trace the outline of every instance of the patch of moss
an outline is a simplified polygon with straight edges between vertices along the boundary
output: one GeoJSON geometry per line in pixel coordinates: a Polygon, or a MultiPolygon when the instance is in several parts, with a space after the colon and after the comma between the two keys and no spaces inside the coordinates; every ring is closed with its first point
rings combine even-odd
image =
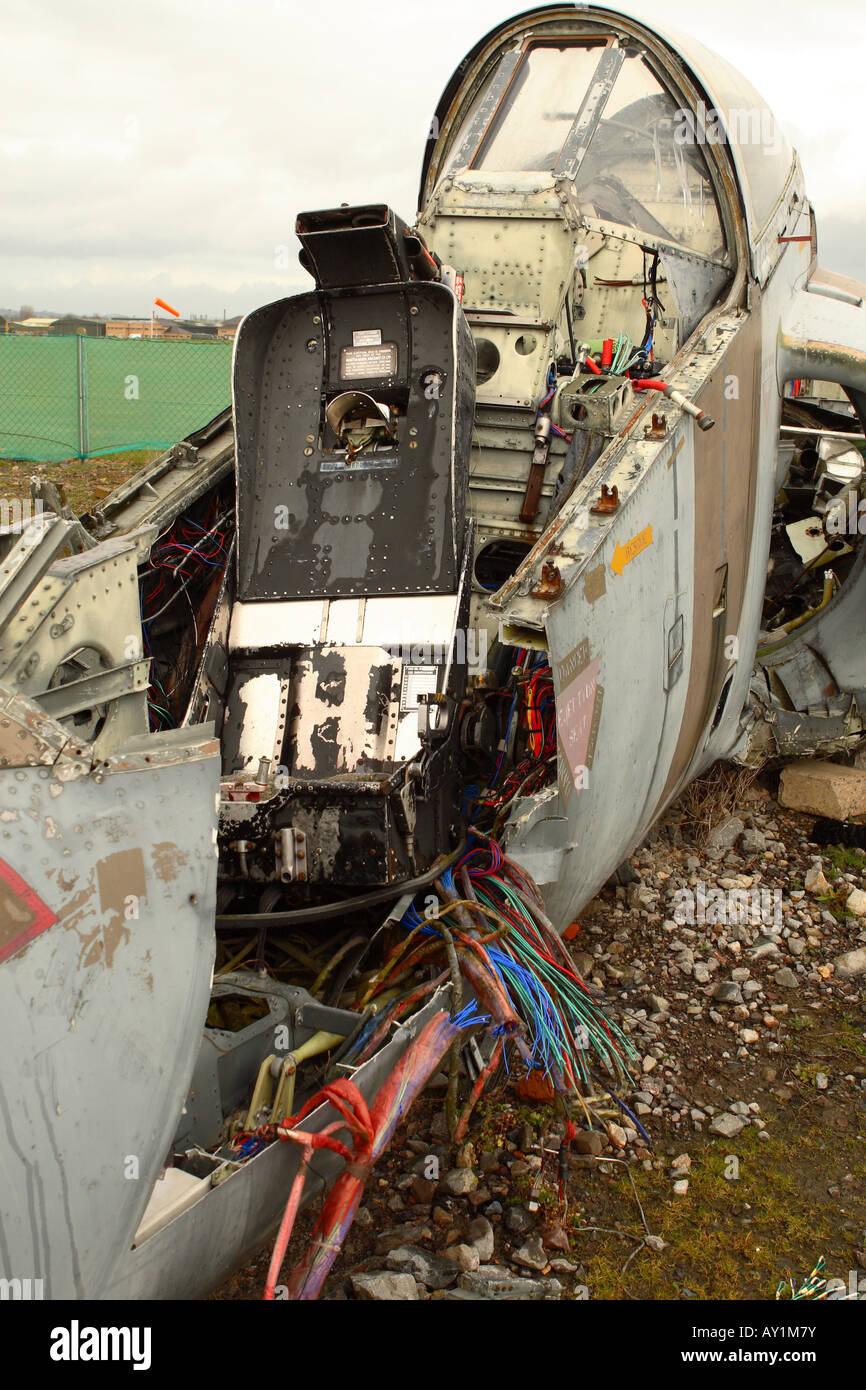
{"type": "Polygon", "coordinates": [[[787,1024],[788,1030],[796,1033],[813,1029],[817,1026],[818,1021],[814,1014],[808,1013],[798,1013],[790,1016],[787,1024]]]}
{"type": "MultiPolygon", "coordinates": [[[[660,1171],[631,1170],[650,1230],[668,1243],[660,1254],[644,1248],[623,1268],[644,1233],[626,1175],[619,1174],[617,1211],[631,1207],[635,1219],[626,1239],[613,1235],[580,1233],[571,1222],[572,1258],[584,1265],[590,1298],[663,1300],[694,1296],[700,1299],[774,1299],[780,1278],[804,1279],[822,1254],[831,1273],[845,1278],[853,1260],[850,1234],[843,1229],[836,1203],[826,1201],[827,1153],[833,1154],[833,1168],[848,1162],[853,1172],[858,1148],[856,1141],[815,1127],[792,1135],[781,1127],[762,1140],[751,1126],[734,1140],[693,1149],[687,1196],[673,1197],[670,1176],[660,1171]]],[[[590,1214],[586,1226],[612,1224],[599,1218],[595,1195],[583,1193],[590,1214]]]]}
{"type": "Polygon", "coordinates": [[[842,886],[831,893],[817,895],[817,900],[830,912],[837,922],[843,922],[849,915],[845,906],[851,887],[844,881],[842,886]]]}

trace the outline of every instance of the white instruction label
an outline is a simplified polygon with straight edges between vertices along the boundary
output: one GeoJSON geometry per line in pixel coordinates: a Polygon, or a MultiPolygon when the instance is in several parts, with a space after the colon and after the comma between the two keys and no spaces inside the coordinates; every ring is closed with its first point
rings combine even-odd
{"type": "Polygon", "coordinates": [[[397,370],[397,345],[390,344],[348,347],[342,349],[340,359],[340,376],[344,380],[393,376],[397,370]]]}

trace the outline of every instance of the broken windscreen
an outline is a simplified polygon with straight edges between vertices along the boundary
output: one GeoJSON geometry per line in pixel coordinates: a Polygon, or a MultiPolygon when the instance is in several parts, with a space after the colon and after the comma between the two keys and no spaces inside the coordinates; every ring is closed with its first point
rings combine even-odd
{"type": "Polygon", "coordinates": [[[722,223],[704,152],[696,137],[696,124],[661,83],[643,56],[601,43],[531,43],[525,51],[474,153],[470,168],[491,173],[544,171],[574,178],[583,213],[689,248],[707,257],[722,258],[726,250],[722,223]]]}

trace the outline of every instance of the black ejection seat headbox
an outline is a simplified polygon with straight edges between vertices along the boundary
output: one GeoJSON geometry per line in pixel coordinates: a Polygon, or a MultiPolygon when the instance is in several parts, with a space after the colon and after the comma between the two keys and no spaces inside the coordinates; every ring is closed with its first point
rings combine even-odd
{"type": "Polygon", "coordinates": [[[265,306],[245,319],[237,340],[234,375],[238,505],[238,597],[243,600],[455,592],[464,538],[468,464],[475,391],[474,344],[464,316],[451,291],[437,282],[395,278],[408,273],[402,227],[386,209],[362,209],[362,225],[323,230],[309,221],[335,214],[305,214],[304,246],[322,280],[348,280],[354,272],[349,247],[372,256],[365,273],[390,271],[390,282],[321,289],[265,306]],[[390,442],[350,457],[327,425],[324,410],[340,392],[365,392],[390,419],[390,442]]]}

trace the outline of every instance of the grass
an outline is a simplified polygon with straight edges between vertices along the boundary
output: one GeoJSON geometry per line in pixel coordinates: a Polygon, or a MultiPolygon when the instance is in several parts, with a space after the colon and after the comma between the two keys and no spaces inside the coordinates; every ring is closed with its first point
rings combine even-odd
{"type": "Polygon", "coordinates": [[[839,923],[855,916],[847,910],[847,900],[852,890],[852,885],[842,877],[846,873],[854,872],[861,873],[866,872],[866,852],[856,847],[848,847],[841,845],[827,845],[822,852],[824,876],[832,886],[832,892],[819,894],[816,900],[829,911],[839,923]]]}
{"type": "Polygon", "coordinates": [[[802,1013],[791,1016],[788,1021],[788,1030],[795,1032],[808,1031],[817,1027],[818,1019],[814,1014],[802,1013]]]}
{"type": "Polygon", "coordinates": [[[679,832],[700,849],[704,848],[714,827],[728,818],[744,805],[746,794],[758,775],[756,769],[740,767],[732,763],[717,762],[704,774],[689,784],[676,803],[679,832]]]}
{"type": "Polygon", "coordinates": [[[581,1262],[592,1299],[675,1299],[692,1296],[701,1299],[774,1298],[780,1279],[804,1280],[822,1254],[832,1275],[847,1279],[848,1268],[855,1268],[856,1233],[844,1230],[837,1202],[826,1198],[827,1149],[841,1174],[859,1163],[860,1144],[853,1138],[808,1127],[799,1131],[795,1147],[789,1134],[768,1131],[770,1138],[760,1139],[752,1127],[733,1140],[721,1141],[694,1154],[687,1196],[672,1197],[670,1177],[660,1171],[634,1173],[638,1191],[651,1230],[668,1243],[660,1255],[645,1248],[623,1269],[626,1259],[644,1234],[625,1175],[603,1180],[618,1187],[621,1208],[630,1201],[636,1213],[629,1244],[613,1237],[584,1235],[572,1227],[572,1259],[581,1262]]]}
{"type": "Polygon", "coordinates": [[[509,1097],[503,1097],[501,1087],[479,1100],[473,1116],[470,1136],[477,1152],[496,1152],[504,1147],[508,1132],[524,1124],[529,1125],[538,1137],[543,1135],[550,1127],[555,1117],[553,1107],[548,1105],[532,1107],[509,1103],[509,1097]]]}
{"type": "Polygon", "coordinates": [[[826,876],[834,878],[845,872],[855,871],[861,873],[866,871],[866,852],[856,847],[849,847],[841,845],[828,845],[822,851],[824,862],[824,871],[826,876]]]}

